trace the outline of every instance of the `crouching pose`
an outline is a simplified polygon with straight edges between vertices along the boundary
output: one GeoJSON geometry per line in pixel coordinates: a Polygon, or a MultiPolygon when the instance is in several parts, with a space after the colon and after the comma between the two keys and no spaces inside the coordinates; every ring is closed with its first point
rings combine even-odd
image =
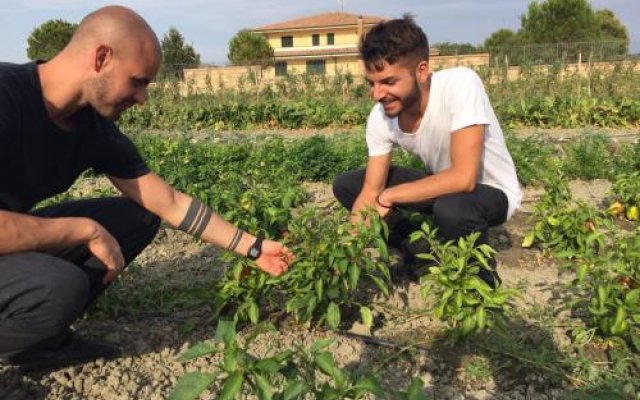
{"type": "MultiPolygon", "coordinates": [[[[505,144],[503,134],[480,79],[474,71],[466,68],[454,68],[431,72],[429,68],[429,48],[426,36],[410,17],[381,22],[367,34],[360,45],[360,54],[373,99],[377,102],[369,115],[366,127],[366,139],[369,156],[366,169],[347,172],[337,177],[333,185],[334,194],[344,207],[351,210],[355,220],[363,209],[373,206],[387,221],[390,228],[389,244],[403,251],[409,261],[418,254],[429,250],[408,240],[409,234],[418,228],[396,211],[400,207],[432,215],[443,239],[456,239],[474,232],[480,232],[479,243],[486,243],[488,227],[504,223],[519,206],[522,197],[513,162],[505,144]],[[392,148],[396,144],[420,158],[427,170],[423,171],[391,165],[392,148]]],[[[482,270],[479,276],[492,285],[496,285],[497,275],[482,270]]]]}
{"type": "Polygon", "coordinates": [[[157,73],[161,59],[160,45],[149,25],[137,14],[124,7],[110,6],[99,9],[83,19],[68,45],[50,61],[20,65],[0,63],[0,360],[19,366],[52,366],[118,354],[116,348],[110,344],[88,341],[71,332],[70,325],[102,291],[106,285],[152,241],[159,227],[160,219],[205,241],[255,259],[258,268],[277,276],[286,271],[292,256],[281,244],[250,235],[227,222],[197,200],[174,189],[148,168],[132,143],[113,123],[126,108],[145,102],[147,86],[157,73]],[[124,196],[63,203],[33,210],[36,203],[68,189],[77,177],[89,168],[105,174],[124,196]]]}

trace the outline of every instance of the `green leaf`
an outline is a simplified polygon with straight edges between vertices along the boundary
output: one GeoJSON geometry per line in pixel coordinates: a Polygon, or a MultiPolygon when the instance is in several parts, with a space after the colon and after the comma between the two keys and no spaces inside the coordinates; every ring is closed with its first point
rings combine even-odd
{"type": "Polygon", "coordinates": [[[407,392],[406,400],[427,400],[428,398],[423,392],[424,383],[421,378],[413,377],[411,380],[411,382],[407,392]]]}
{"type": "Polygon", "coordinates": [[[580,264],[578,267],[576,272],[577,278],[580,282],[583,282],[586,275],[588,271],[589,267],[587,264],[580,264]]]}
{"type": "Polygon", "coordinates": [[[535,231],[530,231],[530,232],[526,234],[524,238],[521,246],[524,248],[528,248],[532,246],[535,239],[535,231]]]}
{"type": "Polygon", "coordinates": [[[327,347],[335,341],[332,339],[321,339],[316,341],[311,345],[310,350],[312,353],[316,353],[321,350],[327,347]]]}
{"type": "Polygon", "coordinates": [[[247,311],[249,319],[253,324],[257,324],[259,320],[259,309],[256,303],[252,301],[251,302],[247,311]]]}
{"type": "Polygon", "coordinates": [[[227,345],[228,345],[232,342],[235,342],[236,331],[235,330],[235,324],[233,321],[225,320],[219,320],[218,323],[215,336],[215,339],[221,341],[227,345]]]}
{"type": "Polygon", "coordinates": [[[476,322],[473,316],[468,316],[464,318],[462,325],[462,334],[465,336],[469,335],[476,327],[476,322]]]}
{"type": "Polygon", "coordinates": [[[636,307],[639,305],[640,299],[640,289],[633,289],[626,293],[625,298],[625,305],[628,307],[636,307]]]}
{"type": "Polygon", "coordinates": [[[387,298],[389,295],[388,287],[382,279],[374,275],[366,274],[382,292],[387,298]]]}
{"type": "Polygon", "coordinates": [[[238,349],[236,344],[232,342],[226,349],[224,356],[222,368],[227,372],[235,372],[238,368],[238,349]]]}
{"type": "Polygon", "coordinates": [[[383,239],[379,238],[375,238],[375,243],[380,253],[381,259],[385,261],[389,259],[388,248],[386,243],[383,239]]]}
{"type": "Polygon", "coordinates": [[[370,308],[369,308],[365,306],[361,306],[360,308],[360,312],[363,324],[369,328],[373,327],[373,316],[371,311],[370,308]]]}
{"type": "Polygon", "coordinates": [[[190,400],[199,398],[200,394],[210,386],[215,379],[215,375],[198,372],[190,372],[179,378],[169,397],[169,400],[190,400]]]}
{"type": "Polygon", "coordinates": [[[255,378],[257,387],[257,394],[259,400],[271,400],[273,397],[273,388],[269,381],[263,376],[259,374],[255,374],[255,378]]]}
{"type": "Polygon", "coordinates": [[[232,400],[236,398],[241,391],[243,383],[243,374],[239,372],[235,372],[228,376],[225,380],[219,395],[217,396],[216,400],[232,400]]]}
{"type": "Polygon", "coordinates": [[[476,311],[476,316],[477,324],[479,329],[484,329],[486,320],[486,312],[484,307],[479,307],[476,311]]]}
{"type": "Polygon", "coordinates": [[[331,353],[325,351],[319,353],[314,356],[314,361],[320,370],[325,374],[331,377],[335,378],[335,376],[337,369],[335,362],[331,353]]]}
{"type": "Polygon", "coordinates": [[[319,299],[321,299],[323,298],[324,288],[324,282],[322,279],[318,279],[315,283],[315,288],[316,294],[319,299]]]}
{"type": "Polygon", "coordinates": [[[327,310],[327,317],[326,317],[328,325],[333,329],[337,329],[340,323],[341,319],[340,310],[338,306],[333,302],[331,302],[328,307],[327,310]]]}
{"type": "Polygon", "coordinates": [[[283,400],[295,400],[300,398],[310,389],[307,385],[302,382],[298,381],[289,381],[289,383],[286,387],[283,393],[283,400]]]}
{"type": "Polygon", "coordinates": [[[216,352],[217,348],[212,344],[202,342],[193,346],[180,355],[177,359],[179,362],[183,362],[199,357],[216,352]]]}
{"type": "Polygon", "coordinates": [[[264,358],[266,359],[262,359],[255,364],[255,369],[256,369],[263,372],[274,373],[279,371],[283,366],[274,359],[272,358],[264,358]]]}
{"type": "Polygon", "coordinates": [[[630,335],[631,341],[636,352],[640,352],[640,336],[639,336],[634,332],[633,331],[630,335]]]}
{"type": "Polygon", "coordinates": [[[354,398],[360,398],[363,394],[367,393],[376,395],[378,399],[379,398],[384,396],[384,392],[378,380],[371,376],[367,376],[358,381],[354,386],[355,391],[354,398]]]}
{"type": "Polygon", "coordinates": [[[350,288],[352,290],[356,289],[360,275],[360,271],[359,267],[353,264],[349,265],[348,269],[350,288]]]}

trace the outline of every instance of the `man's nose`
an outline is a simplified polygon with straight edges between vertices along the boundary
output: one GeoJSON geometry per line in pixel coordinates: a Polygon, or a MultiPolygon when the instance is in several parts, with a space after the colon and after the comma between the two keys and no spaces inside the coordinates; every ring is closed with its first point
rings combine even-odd
{"type": "Polygon", "coordinates": [[[377,84],[373,84],[371,88],[371,94],[372,98],[376,101],[380,100],[386,96],[386,92],[387,91],[383,90],[382,86],[377,84]]]}
{"type": "Polygon", "coordinates": [[[134,96],[134,99],[137,104],[142,105],[145,103],[148,97],[147,91],[146,88],[144,89],[138,90],[134,96]]]}

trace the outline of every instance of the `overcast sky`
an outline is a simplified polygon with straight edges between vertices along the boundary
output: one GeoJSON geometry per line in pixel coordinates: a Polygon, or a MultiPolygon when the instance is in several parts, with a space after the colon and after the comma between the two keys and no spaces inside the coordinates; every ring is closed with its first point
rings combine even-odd
{"type": "MultiPolygon", "coordinates": [[[[431,43],[447,41],[452,42],[479,44],[490,34],[500,28],[518,29],[520,25],[520,17],[526,10],[531,0],[344,0],[344,6],[337,0],[123,0],[118,3],[130,7],[145,17],[160,38],[172,27],[176,27],[200,54],[203,62],[225,64],[228,42],[237,31],[244,28],[253,28],[268,24],[324,12],[340,11],[384,17],[398,17],[407,12],[414,14],[418,23],[426,32],[431,43]]],[[[0,0],[0,61],[26,62],[26,38],[35,27],[48,20],[57,18],[76,23],[87,13],[101,6],[114,3],[108,1],[66,0],[0,0]]],[[[640,53],[640,0],[591,0],[594,10],[605,8],[611,9],[629,30],[632,52],[640,53]]]]}

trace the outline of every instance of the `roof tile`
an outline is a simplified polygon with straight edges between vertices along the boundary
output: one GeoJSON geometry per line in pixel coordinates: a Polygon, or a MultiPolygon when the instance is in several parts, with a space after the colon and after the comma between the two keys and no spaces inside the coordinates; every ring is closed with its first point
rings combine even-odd
{"type": "MultiPolygon", "coordinates": [[[[309,28],[318,28],[328,26],[350,26],[348,25],[356,26],[359,16],[360,15],[340,12],[330,12],[291,20],[267,25],[253,29],[251,30],[259,32],[274,30],[300,29],[309,28]]],[[[373,24],[386,20],[386,18],[362,15],[364,25],[373,24]]]]}

